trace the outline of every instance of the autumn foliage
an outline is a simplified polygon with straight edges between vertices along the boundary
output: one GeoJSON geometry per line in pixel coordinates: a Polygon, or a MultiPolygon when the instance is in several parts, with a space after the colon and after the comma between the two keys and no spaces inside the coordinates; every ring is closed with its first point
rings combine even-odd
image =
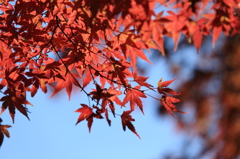
{"type": "MultiPolygon", "coordinates": [[[[109,115],[109,111],[115,116],[121,117],[123,130],[129,129],[139,137],[133,124],[134,120],[130,114],[138,107],[144,113],[142,98],[151,97],[146,91],[157,91],[162,95],[160,99],[156,97],[173,117],[172,111],[186,113],[178,110],[174,103],[181,101],[175,97],[181,94],[167,87],[175,80],[164,81],[160,80],[157,88],[147,82],[148,77],[140,76],[137,70],[137,57],[152,64],[146,55],[153,49],[158,49],[164,56],[164,37],[171,37],[174,42],[174,50],[177,50],[179,40],[182,35],[199,50],[204,36],[212,35],[212,43],[213,47],[222,32],[229,37],[240,32],[240,23],[238,11],[240,0],[185,0],[181,1],[175,0],[83,0],[72,1],[68,0],[18,0],[14,2],[6,0],[0,4],[0,76],[1,80],[0,87],[2,96],[0,100],[2,103],[1,114],[7,109],[14,123],[15,110],[19,111],[29,119],[27,106],[32,105],[27,97],[27,91],[33,98],[40,89],[46,94],[51,87],[53,91],[52,98],[64,88],[70,101],[73,85],[85,93],[90,103],[80,103],[81,107],[74,112],[80,113],[77,123],[86,120],[90,131],[94,119],[105,118],[110,126],[111,122],[109,115]],[[121,115],[114,110],[117,106],[125,109],[121,115]],[[89,93],[85,88],[91,83],[95,86],[89,93]]],[[[9,135],[6,130],[9,126],[1,125],[1,134],[9,135]]]]}
{"type": "MultiPolygon", "coordinates": [[[[232,36],[234,37],[221,36],[214,49],[209,47],[209,43],[211,43],[211,38],[205,38],[203,44],[204,52],[198,55],[192,55],[198,57],[197,62],[189,62],[193,59],[185,57],[190,54],[189,50],[182,46],[188,45],[186,39],[181,39],[178,51],[174,55],[169,58],[165,58],[160,56],[155,57],[154,60],[161,60],[168,64],[167,65],[168,71],[172,73],[178,79],[178,83],[176,86],[182,93],[178,97],[182,102],[177,103],[177,107],[188,112],[188,115],[174,114],[177,119],[172,123],[177,130],[177,134],[184,134],[185,137],[181,138],[182,140],[177,142],[181,145],[177,150],[169,149],[162,158],[169,159],[184,158],[212,158],[216,159],[223,158],[240,158],[240,132],[239,122],[240,120],[240,97],[240,75],[239,59],[240,53],[240,34],[232,36]],[[200,146],[195,152],[192,152],[194,146],[200,146]],[[182,74],[187,70],[189,72],[187,77],[182,74]],[[187,50],[187,54],[182,53],[187,50]],[[178,60],[172,60],[178,58],[178,60]]],[[[165,118],[169,118],[169,115],[164,107],[158,103],[159,107],[155,110],[159,113],[160,119],[165,118]]],[[[166,56],[172,53],[172,47],[166,47],[166,56]]]]}

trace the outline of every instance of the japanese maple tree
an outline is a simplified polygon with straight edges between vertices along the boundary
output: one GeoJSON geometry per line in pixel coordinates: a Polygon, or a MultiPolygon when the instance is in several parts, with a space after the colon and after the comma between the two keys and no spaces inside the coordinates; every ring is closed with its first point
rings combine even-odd
{"type": "MultiPolygon", "coordinates": [[[[174,50],[177,50],[178,42],[182,33],[199,51],[203,37],[209,35],[213,36],[212,43],[213,47],[222,32],[229,37],[240,32],[240,21],[238,11],[240,0],[168,0],[77,0],[73,1],[67,0],[19,0],[15,1],[7,0],[1,2],[0,9],[0,79],[0,88],[2,96],[0,100],[2,103],[1,114],[7,109],[13,121],[16,109],[28,118],[28,106],[32,105],[26,95],[28,91],[33,98],[40,89],[46,94],[50,86],[53,90],[52,98],[64,88],[70,101],[73,85],[79,88],[91,102],[87,103],[80,103],[81,107],[74,112],[80,113],[77,123],[86,120],[90,131],[94,119],[106,118],[107,123],[111,126],[111,121],[109,117],[109,111],[115,116],[121,117],[123,129],[128,128],[139,137],[133,124],[134,119],[131,114],[137,107],[144,113],[142,99],[149,97],[159,100],[173,117],[172,111],[186,113],[179,111],[173,103],[179,102],[178,93],[168,87],[173,80],[165,81],[160,80],[157,88],[147,82],[148,77],[140,76],[137,70],[137,57],[151,64],[146,54],[153,49],[157,49],[164,55],[164,36],[172,38],[174,42],[174,50]],[[151,96],[146,91],[157,91],[163,96],[159,99],[151,96]],[[89,92],[84,88],[91,83],[96,86],[89,92]],[[122,112],[115,112],[116,106],[127,108],[122,112]]],[[[4,135],[9,136],[7,129],[10,125],[1,125],[0,133],[2,140],[4,135]]]]}

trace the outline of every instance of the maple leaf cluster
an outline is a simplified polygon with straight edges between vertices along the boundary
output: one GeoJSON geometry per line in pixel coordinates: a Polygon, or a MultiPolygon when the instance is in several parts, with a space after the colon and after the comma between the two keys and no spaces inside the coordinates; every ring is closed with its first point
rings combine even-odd
{"type": "Polygon", "coordinates": [[[181,101],[180,100],[176,98],[169,96],[170,95],[179,95],[182,93],[178,93],[171,89],[166,86],[169,86],[175,79],[167,81],[162,82],[162,78],[161,78],[158,83],[158,92],[163,95],[161,99],[160,100],[161,104],[165,107],[168,112],[174,117],[173,113],[171,112],[173,111],[181,113],[187,113],[185,112],[184,112],[177,110],[175,105],[172,103],[176,103],[181,101]]]}
{"type": "MultiPolygon", "coordinates": [[[[2,114],[7,108],[14,122],[15,110],[19,111],[28,118],[28,112],[27,105],[33,105],[26,99],[26,92],[30,92],[33,98],[40,89],[46,94],[49,88],[54,89],[51,98],[65,88],[70,101],[73,86],[78,87],[83,93],[96,104],[81,104],[81,108],[76,111],[80,113],[77,123],[86,119],[90,130],[94,118],[103,118],[102,114],[105,114],[108,124],[112,124],[107,113],[111,111],[115,117],[115,106],[125,107],[130,102],[130,110],[123,111],[121,117],[124,131],[126,126],[138,136],[131,122],[135,120],[130,115],[137,105],[143,113],[142,99],[147,97],[146,91],[140,88],[145,87],[149,90],[156,89],[147,82],[147,77],[139,76],[137,70],[137,57],[151,64],[144,50],[159,49],[164,56],[164,36],[172,37],[174,44],[174,50],[176,50],[180,35],[184,34],[195,46],[198,51],[201,45],[203,36],[208,35],[213,35],[213,46],[221,33],[231,36],[240,32],[240,22],[238,12],[239,0],[200,0],[193,3],[189,0],[180,1],[172,0],[168,1],[158,0],[128,0],[124,1],[114,0],[53,0],[49,1],[45,0],[5,0],[0,4],[0,88],[2,105],[1,112],[2,114]],[[84,88],[91,83],[95,84],[96,89],[89,92],[84,88]],[[155,11],[157,6],[167,6],[168,10],[159,12],[155,11]],[[207,13],[202,12],[211,5],[207,13]],[[123,101],[118,97],[124,95],[123,101]]],[[[182,112],[177,110],[173,103],[180,101],[168,95],[179,95],[169,88],[165,88],[170,82],[165,81],[158,86],[158,92],[163,95],[160,101],[172,116],[172,111],[182,112]]]]}

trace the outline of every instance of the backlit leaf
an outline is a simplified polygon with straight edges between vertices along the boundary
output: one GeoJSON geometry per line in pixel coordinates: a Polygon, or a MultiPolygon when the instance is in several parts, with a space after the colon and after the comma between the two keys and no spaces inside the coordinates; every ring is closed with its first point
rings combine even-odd
{"type": "Polygon", "coordinates": [[[141,139],[137,132],[136,131],[135,127],[133,126],[132,121],[135,121],[135,118],[134,120],[130,114],[132,111],[124,111],[122,115],[121,116],[122,122],[122,126],[124,131],[125,131],[127,126],[129,130],[130,130],[141,139]]]}

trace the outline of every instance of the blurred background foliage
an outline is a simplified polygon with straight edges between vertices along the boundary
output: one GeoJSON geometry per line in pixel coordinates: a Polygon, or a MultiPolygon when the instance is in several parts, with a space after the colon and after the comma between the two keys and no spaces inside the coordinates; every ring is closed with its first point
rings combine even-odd
{"type": "MultiPolygon", "coordinates": [[[[178,131],[184,132],[187,136],[182,146],[177,153],[182,155],[176,157],[174,153],[166,154],[165,158],[170,159],[182,158],[184,159],[193,158],[188,155],[193,145],[199,147],[198,151],[194,153],[194,159],[202,158],[231,159],[240,158],[240,44],[240,35],[229,38],[222,35],[214,47],[212,47],[211,42],[211,37],[205,37],[199,55],[195,50],[193,45],[189,43],[189,39],[181,38],[177,52],[173,52],[173,47],[172,40],[166,38],[165,48],[166,54],[164,58],[159,51],[153,51],[151,58],[154,64],[160,61],[164,62],[172,75],[177,78],[177,90],[182,93],[180,97],[181,101],[177,106],[180,110],[188,111],[187,115],[175,113],[176,117],[175,123],[177,127],[178,131]]],[[[171,117],[163,106],[159,105],[157,109],[157,115],[161,118],[171,118],[171,117]]],[[[146,73],[148,68],[140,65],[139,64],[140,70],[143,74],[146,73]]]]}

